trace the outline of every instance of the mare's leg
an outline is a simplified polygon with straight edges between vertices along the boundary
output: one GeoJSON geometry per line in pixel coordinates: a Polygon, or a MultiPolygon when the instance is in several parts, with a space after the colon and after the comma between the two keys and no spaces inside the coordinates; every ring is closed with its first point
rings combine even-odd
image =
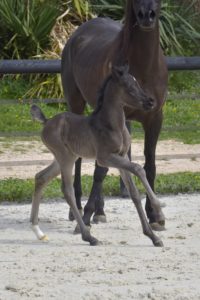
{"type": "Polygon", "coordinates": [[[32,228],[36,235],[38,239],[40,239],[44,240],[46,237],[40,229],[38,225],[38,219],[39,207],[43,189],[51,180],[60,174],[60,169],[59,165],[55,159],[52,164],[43,170],[36,174],[35,179],[35,189],[32,201],[32,205],[31,214],[30,220],[32,224],[32,228]]]}
{"type": "MultiPolygon", "coordinates": [[[[80,213],[82,216],[82,211],[81,198],[82,194],[81,179],[81,167],[82,159],[80,158],[78,158],[75,163],[75,168],[74,183],[74,187],[75,193],[76,203],[80,213]]],[[[69,211],[69,220],[72,221],[75,219],[73,215],[71,208],[69,211]]]]}
{"type": "MultiPolygon", "coordinates": [[[[120,192],[122,197],[125,198],[129,196],[128,193],[128,192],[123,181],[121,177],[120,178],[120,192]]],[[[126,121],[126,126],[131,136],[131,121],[126,121]]],[[[128,152],[128,157],[131,162],[131,145],[128,152]]]]}
{"type": "Polygon", "coordinates": [[[102,193],[102,184],[105,177],[108,171],[108,168],[100,167],[97,163],[95,165],[95,169],[93,179],[93,184],[91,192],[87,203],[84,209],[84,213],[83,220],[86,225],[90,225],[90,220],[93,213],[95,212],[94,218],[94,222],[106,222],[106,217],[104,211],[104,199],[102,193]]]}
{"type": "MultiPolygon", "coordinates": [[[[144,168],[146,172],[146,176],[149,183],[153,191],[154,191],[154,182],[156,174],[155,157],[156,147],[159,135],[162,125],[163,118],[163,114],[160,110],[151,120],[147,120],[143,125],[145,133],[145,142],[144,147],[145,163],[144,168]]],[[[157,219],[157,215],[154,209],[151,204],[151,202],[147,194],[145,210],[150,223],[155,230],[160,230],[164,229],[164,220],[161,220],[163,221],[157,219]]]]}
{"type": "Polygon", "coordinates": [[[132,199],[133,203],[134,203],[138,213],[142,226],[144,235],[148,236],[152,241],[155,246],[163,246],[163,244],[161,240],[154,234],[150,226],[147,221],[142,205],[141,201],[140,196],[136,187],[133,181],[132,180],[129,172],[122,170],[120,170],[120,173],[126,187],[129,192],[130,196],[132,199]]]}
{"type": "Polygon", "coordinates": [[[150,201],[151,205],[154,209],[156,217],[159,222],[164,222],[165,218],[163,213],[162,212],[160,203],[150,186],[146,177],[146,174],[143,168],[138,164],[131,162],[126,158],[120,156],[116,154],[111,154],[106,157],[102,158],[102,157],[98,159],[98,160],[101,165],[105,165],[109,167],[113,167],[127,171],[128,171],[137,176],[142,182],[144,186],[150,201]]]}

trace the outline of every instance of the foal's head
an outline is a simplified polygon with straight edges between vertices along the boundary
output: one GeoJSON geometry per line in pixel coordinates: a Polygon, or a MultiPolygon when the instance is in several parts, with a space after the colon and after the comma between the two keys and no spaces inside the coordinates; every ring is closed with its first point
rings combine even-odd
{"type": "Polygon", "coordinates": [[[157,22],[159,15],[161,3],[161,0],[127,0],[127,10],[129,10],[129,13],[134,15],[135,20],[137,25],[143,30],[147,31],[152,30],[157,22]]]}
{"type": "Polygon", "coordinates": [[[116,85],[116,89],[115,90],[117,94],[118,99],[119,99],[123,106],[127,106],[133,109],[145,110],[149,110],[153,109],[154,105],[154,100],[148,96],[147,95],[142,89],[137,81],[129,72],[129,67],[127,64],[123,66],[113,66],[112,69],[111,79],[114,81],[116,85]]]}

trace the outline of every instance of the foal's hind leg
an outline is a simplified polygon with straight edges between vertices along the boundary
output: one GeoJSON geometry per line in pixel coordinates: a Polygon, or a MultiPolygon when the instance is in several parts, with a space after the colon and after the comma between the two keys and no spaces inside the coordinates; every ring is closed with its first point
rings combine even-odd
{"type": "Polygon", "coordinates": [[[77,207],[76,202],[73,185],[72,178],[72,171],[76,158],[64,148],[62,144],[59,145],[59,144],[58,140],[56,144],[56,149],[54,149],[54,152],[55,156],[59,163],[61,171],[62,181],[62,190],[64,194],[64,196],[71,209],[74,216],[80,228],[81,234],[82,234],[82,238],[84,241],[88,241],[91,245],[96,245],[98,244],[98,240],[92,236],[91,236],[90,232],[84,223],[77,207]]]}
{"type": "MultiPolygon", "coordinates": [[[[85,112],[84,111],[86,103],[76,83],[73,72],[73,69],[71,65],[71,61],[68,61],[68,56],[69,55],[65,54],[66,49],[64,48],[62,57],[62,61],[61,76],[63,89],[65,98],[67,102],[69,110],[74,113],[81,115],[85,112]]],[[[77,207],[78,207],[80,213],[82,214],[81,198],[82,194],[81,179],[81,158],[80,158],[76,161],[75,166],[74,187],[77,207]]],[[[74,219],[73,213],[72,212],[70,208],[69,215],[69,220],[73,221],[74,219]]]]}
{"type": "Polygon", "coordinates": [[[36,235],[38,239],[42,239],[42,240],[46,239],[46,237],[42,231],[40,229],[38,225],[38,219],[39,207],[43,189],[48,183],[50,181],[54,178],[60,174],[60,168],[58,163],[54,160],[52,164],[35,175],[35,189],[32,201],[32,205],[31,214],[30,220],[32,224],[32,228],[36,235]]]}
{"type": "Polygon", "coordinates": [[[147,221],[141,202],[139,194],[137,189],[135,186],[133,181],[132,181],[130,173],[126,171],[122,170],[120,170],[120,173],[126,187],[136,207],[142,226],[144,235],[148,236],[152,241],[155,246],[161,246],[162,248],[163,244],[162,241],[155,235],[147,221]]]}

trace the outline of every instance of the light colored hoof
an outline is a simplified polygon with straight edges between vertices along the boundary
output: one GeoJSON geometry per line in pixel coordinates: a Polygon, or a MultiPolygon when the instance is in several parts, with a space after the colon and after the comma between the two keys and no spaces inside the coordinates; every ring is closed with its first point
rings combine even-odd
{"type": "Polygon", "coordinates": [[[165,226],[160,224],[156,222],[154,223],[150,223],[150,225],[152,229],[152,230],[157,231],[165,231],[166,230],[165,226]]]}
{"type": "Polygon", "coordinates": [[[47,242],[49,241],[49,237],[46,235],[45,235],[39,239],[42,241],[47,242]]]}
{"type": "Polygon", "coordinates": [[[107,221],[106,216],[104,215],[94,215],[93,220],[93,222],[97,224],[98,223],[106,223],[107,221]]]}
{"type": "MultiPolygon", "coordinates": [[[[79,224],[77,224],[74,231],[74,234],[81,234],[81,232],[79,224]]],[[[91,228],[91,226],[87,226],[86,224],[86,228],[88,229],[89,232],[91,228]]]]}

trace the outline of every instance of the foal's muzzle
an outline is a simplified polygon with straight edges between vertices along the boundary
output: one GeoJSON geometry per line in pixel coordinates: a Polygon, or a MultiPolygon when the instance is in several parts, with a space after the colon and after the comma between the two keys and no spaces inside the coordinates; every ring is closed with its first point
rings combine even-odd
{"type": "Polygon", "coordinates": [[[152,110],[155,106],[155,102],[153,98],[146,98],[148,99],[143,102],[143,106],[144,110],[152,110]]]}

